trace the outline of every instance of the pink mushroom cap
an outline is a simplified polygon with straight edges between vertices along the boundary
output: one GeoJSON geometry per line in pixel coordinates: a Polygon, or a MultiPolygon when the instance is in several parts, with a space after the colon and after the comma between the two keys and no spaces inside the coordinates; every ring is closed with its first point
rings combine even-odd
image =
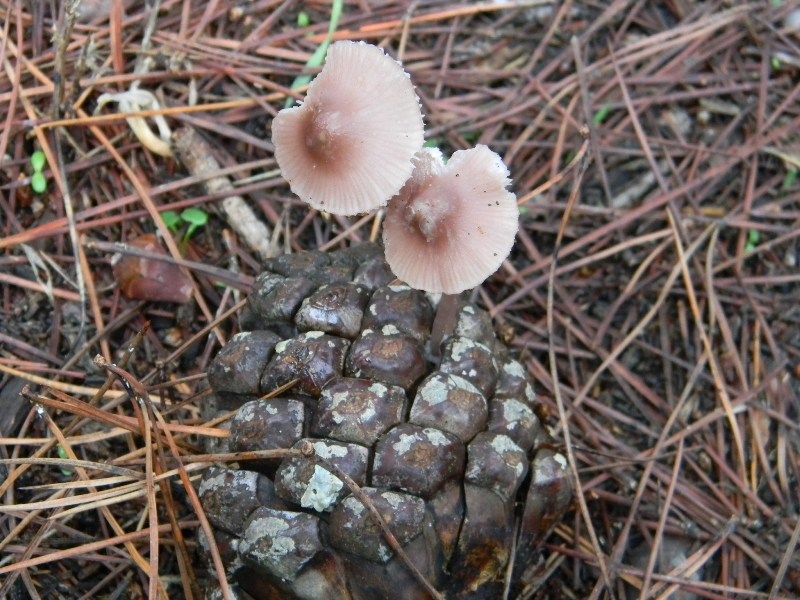
{"type": "Polygon", "coordinates": [[[398,195],[389,202],[384,222],[383,238],[386,258],[394,274],[411,286],[428,292],[455,294],[478,285],[498,269],[510,252],[518,229],[518,209],[515,195],[506,189],[510,182],[507,169],[501,158],[486,146],[480,145],[474,148],[455,152],[446,165],[439,150],[425,148],[416,155],[414,173],[398,195]]]}
{"type": "Polygon", "coordinates": [[[377,47],[363,42],[339,41],[329,47],[324,68],[309,86],[304,102],[299,106],[281,110],[273,121],[272,136],[276,159],[284,177],[295,194],[315,208],[335,214],[350,215],[366,212],[381,207],[401,189],[413,170],[412,159],[423,143],[423,121],[419,101],[410,78],[400,64],[377,47]]]}

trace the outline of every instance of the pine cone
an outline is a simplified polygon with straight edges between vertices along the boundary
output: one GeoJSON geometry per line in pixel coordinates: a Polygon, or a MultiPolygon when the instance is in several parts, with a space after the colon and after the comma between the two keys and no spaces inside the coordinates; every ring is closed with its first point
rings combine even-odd
{"type": "Polygon", "coordinates": [[[211,468],[198,489],[228,571],[228,580],[245,597],[322,599],[429,598],[428,592],[395,553],[363,501],[325,465],[330,463],[357,483],[420,573],[447,598],[500,598],[510,572],[512,597],[522,589],[524,568],[536,562],[542,541],[570,506],[573,497],[564,457],[553,450],[553,440],[536,416],[536,398],[521,364],[509,357],[506,347],[497,340],[488,314],[470,303],[460,307],[454,332],[442,342],[440,357],[433,360],[430,345],[434,309],[425,293],[396,284],[379,247],[367,244],[331,253],[310,252],[273,258],[257,279],[240,321],[243,332],[234,336],[214,360],[207,375],[219,410],[239,408],[230,425],[229,451],[297,448],[314,454],[240,463],[243,469],[211,468]],[[258,399],[292,382],[289,391],[266,400],[258,399]]]}

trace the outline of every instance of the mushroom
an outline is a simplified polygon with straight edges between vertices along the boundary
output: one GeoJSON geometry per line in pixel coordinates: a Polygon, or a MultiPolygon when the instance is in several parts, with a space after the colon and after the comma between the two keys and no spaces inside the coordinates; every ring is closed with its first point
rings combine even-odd
{"type": "Polygon", "coordinates": [[[510,182],[507,169],[499,156],[483,144],[474,148],[455,152],[446,165],[438,149],[423,148],[415,157],[415,170],[406,185],[388,204],[383,233],[386,259],[395,275],[413,287],[432,293],[456,294],[478,285],[498,269],[511,250],[518,228],[518,209],[515,195],[506,189],[510,182]]]}
{"type": "Polygon", "coordinates": [[[281,110],[273,121],[272,136],[278,165],[294,193],[315,208],[335,214],[350,215],[369,211],[382,206],[401,189],[413,170],[412,159],[423,143],[423,123],[420,105],[409,76],[400,64],[377,47],[363,42],[339,41],[329,47],[324,68],[309,86],[304,102],[300,106],[281,110]]]}

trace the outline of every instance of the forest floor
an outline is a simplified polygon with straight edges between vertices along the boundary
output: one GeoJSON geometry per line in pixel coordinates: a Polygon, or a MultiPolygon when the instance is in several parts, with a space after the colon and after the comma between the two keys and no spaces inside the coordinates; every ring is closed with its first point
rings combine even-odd
{"type": "MultiPolygon", "coordinates": [[[[549,537],[546,573],[534,598],[798,598],[800,589],[800,2],[784,0],[749,2],[676,0],[546,1],[347,0],[331,37],[377,43],[402,62],[419,91],[429,142],[447,153],[484,143],[504,157],[520,202],[521,226],[513,254],[477,294],[528,369],[581,485],[574,509],[549,537]]],[[[143,473],[149,456],[119,431],[137,423],[124,386],[97,365],[114,362],[131,374],[127,386],[144,386],[178,433],[214,431],[200,416],[206,366],[231,332],[230,315],[250,287],[263,255],[350,246],[376,237],[381,213],[351,218],[319,214],[293,197],[273,158],[270,121],[290,97],[302,98],[299,76],[317,71],[311,58],[326,38],[337,0],[124,0],[44,1],[0,0],[0,460],[0,597],[85,598],[146,597],[148,564],[155,553],[160,575],[177,598],[192,586],[177,566],[196,552],[194,538],[176,539],[172,531],[197,528],[196,503],[175,474],[170,505],[174,528],[147,529],[147,499],[156,495],[142,480],[103,501],[98,488],[22,488],[85,478],[85,465],[116,452],[118,471],[91,474],[92,479],[143,473]],[[210,190],[185,156],[168,156],[159,126],[198,133],[231,186],[210,190]],[[133,292],[146,264],[179,270],[166,283],[133,292]],[[222,201],[235,192],[254,215],[242,221],[222,201]],[[79,493],[83,503],[71,520],[61,518],[79,493]],[[45,504],[11,510],[32,498],[45,504]],[[57,467],[38,459],[61,457],[57,467]]]]}

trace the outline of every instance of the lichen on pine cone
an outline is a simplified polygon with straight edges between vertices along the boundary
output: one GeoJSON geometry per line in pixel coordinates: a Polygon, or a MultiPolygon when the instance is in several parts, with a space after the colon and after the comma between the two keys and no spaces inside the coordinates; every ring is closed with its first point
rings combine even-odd
{"type": "MultiPolygon", "coordinates": [[[[513,598],[524,586],[526,569],[539,561],[543,540],[571,505],[572,493],[564,458],[536,414],[536,398],[523,368],[496,337],[488,313],[469,303],[459,307],[454,332],[443,340],[439,359],[429,349],[434,309],[426,294],[395,282],[378,246],[366,244],[330,253],[312,252],[281,256],[269,261],[253,288],[239,322],[243,332],[234,336],[215,358],[208,373],[216,410],[239,409],[231,423],[227,449],[233,452],[304,447],[350,476],[360,487],[422,575],[446,598],[500,598],[509,576],[513,598]],[[273,397],[271,393],[294,382],[287,391],[273,397]]],[[[394,552],[361,500],[338,478],[313,458],[297,457],[241,462],[239,469],[211,467],[198,490],[233,587],[244,597],[321,599],[428,598],[428,593],[394,552]]]]}

